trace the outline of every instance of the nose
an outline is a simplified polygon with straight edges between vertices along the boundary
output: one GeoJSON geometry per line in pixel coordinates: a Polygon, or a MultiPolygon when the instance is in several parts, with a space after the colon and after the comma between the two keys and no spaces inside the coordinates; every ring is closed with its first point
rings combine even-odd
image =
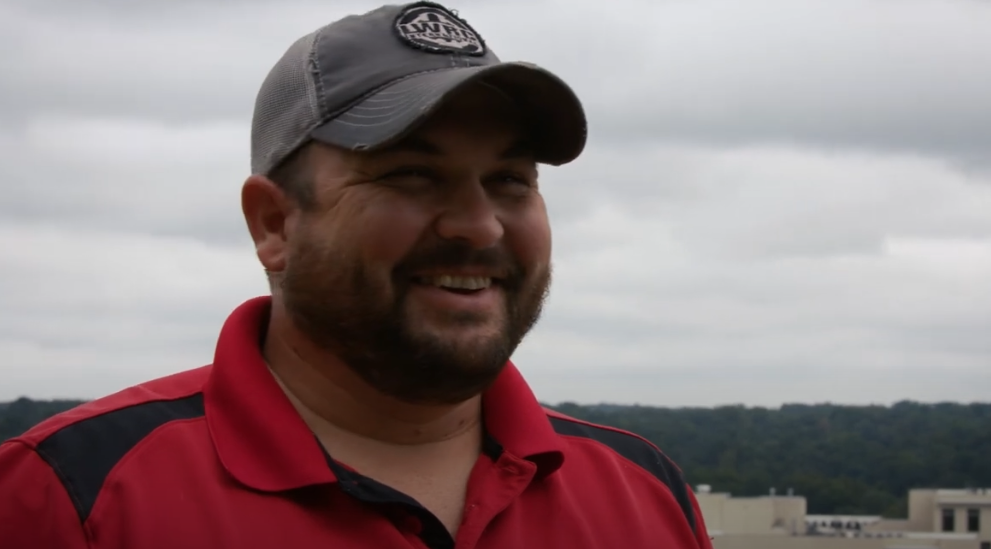
{"type": "Polygon", "coordinates": [[[476,183],[459,185],[448,196],[441,214],[436,221],[436,231],[440,237],[450,240],[459,240],[467,243],[475,249],[485,249],[493,246],[503,237],[504,229],[498,217],[495,205],[482,184],[476,183]]]}

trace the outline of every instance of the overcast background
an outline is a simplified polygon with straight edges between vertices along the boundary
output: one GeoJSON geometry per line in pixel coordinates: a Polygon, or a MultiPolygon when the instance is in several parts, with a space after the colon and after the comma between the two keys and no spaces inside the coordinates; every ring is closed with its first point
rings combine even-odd
{"type": "MultiPolygon", "coordinates": [[[[587,103],[591,139],[584,157],[570,166],[542,171],[555,234],[556,281],[546,316],[514,357],[541,400],[685,406],[735,403],[775,406],[785,402],[889,403],[899,400],[991,401],[991,2],[979,0],[609,0],[463,0],[451,2],[504,60],[532,60],[564,76],[587,103]]],[[[210,363],[217,332],[232,307],[268,290],[240,216],[239,189],[248,171],[248,137],[253,98],[267,71],[295,38],[345,14],[373,9],[378,2],[0,0],[0,398],[96,397],[146,379],[210,363]]]]}

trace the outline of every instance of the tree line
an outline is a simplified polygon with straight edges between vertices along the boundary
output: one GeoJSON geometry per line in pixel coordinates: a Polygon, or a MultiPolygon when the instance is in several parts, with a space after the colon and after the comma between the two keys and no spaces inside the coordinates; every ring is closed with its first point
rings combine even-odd
{"type": "MultiPolygon", "coordinates": [[[[632,431],[655,443],[682,468],[689,483],[710,485],[714,491],[746,496],[791,492],[807,497],[809,514],[862,514],[906,517],[908,489],[915,488],[991,486],[991,403],[971,404],[901,402],[891,406],[787,405],[774,409],[738,406],[707,408],[667,408],[636,406],[562,404],[550,407],[577,418],[632,431]]],[[[0,441],[16,436],[45,418],[78,405],[80,401],[37,401],[24,398],[0,405],[0,441]]]]}
{"type": "Polygon", "coordinates": [[[583,406],[565,404],[555,407],[564,414],[634,432],[655,443],[682,468],[690,484],[710,484],[713,490],[740,496],[768,495],[773,487],[778,495],[789,491],[806,497],[809,514],[865,514],[899,518],[907,515],[907,491],[912,488],[959,488],[991,485],[991,403],[971,404],[924,404],[905,401],[889,406],[787,405],[774,409],[733,406],[676,409],[628,406],[583,406]]]}

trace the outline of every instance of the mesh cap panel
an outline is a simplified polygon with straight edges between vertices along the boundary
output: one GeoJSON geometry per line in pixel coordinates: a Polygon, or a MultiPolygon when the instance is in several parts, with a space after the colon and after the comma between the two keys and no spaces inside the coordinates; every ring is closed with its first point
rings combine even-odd
{"type": "Polygon", "coordinates": [[[527,63],[503,63],[465,20],[441,5],[426,0],[403,5],[383,6],[362,15],[349,16],[331,23],[296,41],[269,72],[258,93],[252,124],[251,163],[252,173],[267,176],[286,158],[311,139],[352,150],[369,150],[393,142],[422,123],[445,98],[476,78],[489,78],[517,101],[537,135],[538,161],[554,164],[569,162],[581,152],[585,142],[585,117],[581,103],[567,84],[547,71],[527,63]]]}
{"type": "Polygon", "coordinates": [[[314,69],[312,65],[313,46],[318,33],[314,32],[297,40],[274,66],[260,88],[256,101],[252,124],[251,147],[251,173],[267,175],[285,158],[306,141],[310,133],[321,121],[317,92],[312,75],[314,69]]]}

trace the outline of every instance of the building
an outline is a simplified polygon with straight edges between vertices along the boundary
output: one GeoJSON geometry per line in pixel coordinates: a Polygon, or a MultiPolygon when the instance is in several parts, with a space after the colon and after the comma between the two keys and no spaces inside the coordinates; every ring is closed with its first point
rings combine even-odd
{"type": "Polygon", "coordinates": [[[991,549],[991,490],[984,489],[958,490],[911,490],[909,494],[909,518],[895,520],[874,516],[835,516],[807,515],[807,500],[787,489],[786,495],[779,495],[772,488],[768,495],[755,497],[734,497],[726,493],[713,493],[709,485],[699,485],[696,490],[697,499],[713,540],[715,549],[991,549]]]}
{"type": "MultiPolygon", "coordinates": [[[[883,518],[879,516],[868,516],[858,515],[854,516],[840,515],[807,515],[805,519],[806,533],[810,535],[826,535],[852,533],[881,529],[886,530],[891,529],[882,526],[883,518]]],[[[898,525],[895,529],[906,530],[898,525]]]]}
{"type": "Polygon", "coordinates": [[[909,506],[908,529],[915,531],[923,531],[976,534],[982,542],[980,549],[991,549],[991,489],[986,488],[972,489],[914,489],[909,491],[909,506]]]}
{"type": "Polygon", "coordinates": [[[805,534],[806,501],[804,497],[791,495],[777,496],[773,490],[769,496],[749,497],[732,497],[727,493],[712,493],[709,485],[699,485],[695,493],[711,536],[768,534],[796,536],[805,534]]]}

